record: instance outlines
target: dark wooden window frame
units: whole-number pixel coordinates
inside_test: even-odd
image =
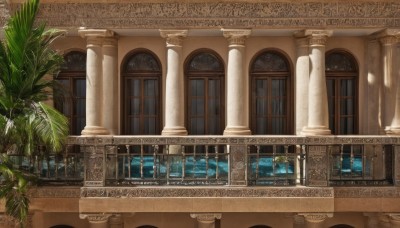
[[[225,98],[226,100],[225,91],[225,68],[224,63],[221,57],[214,51],[210,49],[199,49],[192,52],[186,59],[184,63],[185,75],[185,101],[186,106],[185,115],[185,124],[190,135],[191,130],[190,126],[190,115],[191,105],[189,101],[190,91],[190,84],[189,86],[190,79],[205,79],[205,89],[204,93],[207,98],[208,96],[208,81],[211,79],[220,79],[220,115],[220,120],[219,118],[220,126],[220,134],[222,134],[225,127]],[[193,58],[203,53],[208,53],[214,56],[219,62],[223,68],[221,71],[189,71],[189,65],[193,59]],[[207,115],[208,111],[207,106],[208,99],[205,99],[205,108],[204,112],[205,120],[205,129],[204,129],[206,136],[208,133],[208,119]]]
[[[80,132],[77,132],[76,125],[77,118],[79,117],[75,112],[77,108],[76,105],[76,101],[80,99],[86,100],[86,97],[79,97],[74,95],[76,89],[75,85],[75,81],[80,80],[86,80],[86,67],[84,71],[80,70],[73,70],[65,69],[64,71],[63,68],[55,79],[58,80],[68,80],[69,84],[69,88],[73,91],[63,91],[60,97],[55,97],[54,102],[55,107],[57,108],[57,103],[60,102],[64,103],[68,102],[70,107],[70,115],[67,116],[69,120],[69,126],[70,134],[80,135]],[[83,51],[74,50],[69,52],[64,55],[64,58],[74,53],[79,53],[85,56],[87,54]],[[61,97],[68,92],[71,97],[67,101],[67,97]],[[58,100],[62,98],[64,101]],[[84,65],[86,66],[86,60]],[[86,103],[85,106],[86,109]],[[76,134],[73,133],[76,132]]]
[[[255,80],[263,78],[273,78],[280,79],[278,78],[286,79],[287,96],[286,109],[287,113],[286,122],[286,134],[289,135],[294,134],[294,122],[293,118],[294,114],[294,104],[293,77],[293,68],[289,57],[282,51],[278,49],[264,49],[255,54],[250,62],[249,69],[249,75],[250,79],[249,88],[250,93],[249,100],[250,116],[249,114],[250,119],[249,121],[251,130],[253,133],[256,132],[257,120],[256,112],[254,109],[256,106],[254,97],[255,85]],[[254,63],[258,58],[260,56],[269,52],[278,55],[284,60],[288,68],[288,71],[253,71],[252,67]],[[272,117],[271,117],[268,118],[269,122]]]
[[[128,112],[126,96],[127,97],[126,81],[129,79],[138,79],[142,81],[145,79],[158,79],[158,103],[156,112],[158,113],[158,117],[156,119],[156,132],[161,135],[162,121],[162,85],[162,66],[160,61],[156,54],[147,49],[140,48],[133,50],[127,54],[121,64],[121,134],[128,134],[128,129],[129,123],[127,119]],[[158,71],[146,71],[126,72],[126,68],[129,61],[133,56],[142,53],[151,55],[157,63],[160,70]],[[141,83],[141,96],[143,99],[144,95],[143,83]],[[144,114],[140,114],[140,122],[143,123]],[[140,132],[143,132],[143,126],[140,126]],[[141,102],[141,106],[144,106],[143,102]]]
[[[359,94],[358,96],[359,90],[359,70],[357,61],[351,53],[345,50],[341,49],[334,49],[327,52],[325,56],[327,57],[332,54],[340,54],[345,56],[350,59],[353,63],[354,71],[325,71],[327,81],[330,79],[334,80],[335,87],[334,96],[334,105],[335,109],[333,119],[334,117],[334,129],[331,129],[333,135],[338,135],[340,132],[340,121],[341,117],[347,117],[341,114],[341,110],[340,103],[341,99],[345,99],[350,97],[345,97],[340,95],[340,90],[341,86],[340,84],[341,80],[346,79],[354,79],[354,84],[355,82],[354,89],[355,89],[354,94],[354,99],[353,97],[354,102],[353,106],[354,110],[353,109],[354,117],[354,125],[353,134],[358,134],[358,130],[359,112],[358,108],[359,104]],[[329,114],[329,120],[331,117],[330,112]]]

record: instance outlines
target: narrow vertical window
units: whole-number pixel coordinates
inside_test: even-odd
[[[159,61],[153,54],[146,51],[132,53],[125,62],[122,73],[123,100],[123,123],[122,125],[123,133],[129,135],[151,135],[160,134],[160,89],[161,69]]]
[[[251,129],[253,133],[257,135],[262,134],[275,134],[279,135],[284,134],[291,134],[293,130],[291,118],[292,113],[291,98],[290,72],[289,65],[285,57],[280,53],[273,51],[267,51],[257,55],[251,65],[250,71],[251,83]]]
[[[328,97],[329,119],[329,125],[333,134],[339,135],[356,134],[357,132],[357,103],[358,99],[357,84],[358,68],[353,56],[346,52],[341,51],[328,52],[326,58],[326,77]]]
[[[190,135],[204,135],[208,134],[213,135],[222,134],[225,125],[224,118],[224,68],[222,62],[218,56],[212,52],[208,51],[203,51],[192,54],[186,64],[187,100],[187,128]]]
[[[64,56],[65,61],[61,68],[61,72],[56,79],[60,88],[55,88],[55,98],[54,103],[56,108],[68,118],[70,127],[70,135],[80,135],[85,126],[86,110],[86,55],[84,52],[76,51],[71,51]]]

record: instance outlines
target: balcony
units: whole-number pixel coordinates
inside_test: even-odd
[[[29,158],[13,156],[16,166],[39,175],[41,184],[46,185],[120,186],[258,186],[381,186],[391,186],[395,184],[400,173],[395,152],[400,147],[400,138],[385,136],[339,136],[317,137],[287,136],[250,136],[236,137],[214,136],[189,136],[175,137],[153,136],[113,136],[79,137],[70,136],[64,153],[45,157],[33,156]]]

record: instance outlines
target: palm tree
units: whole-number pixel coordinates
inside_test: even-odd
[[[63,59],[51,47],[52,42],[62,34],[58,30],[53,29],[47,30],[44,24],[35,25],[35,20],[39,7],[39,0],[27,0],[15,14],[11,16],[5,27],[5,39],[0,42],[0,171],[0,198],[5,198],[6,213],[14,218],[23,226],[28,214],[29,204],[29,199],[27,195],[27,189],[32,183],[32,179],[23,171],[15,169],[8,155],[13,154],[28,156],[61,151],[68,134],[68,126],[67,119],[52,107],[43,103],[50,98],[53,81],[48,79],[47,75],[56,74]]]

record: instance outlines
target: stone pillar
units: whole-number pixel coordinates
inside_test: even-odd
[[[328,218],[334,217],[332,213],[308,213],[306,214],[300,214],[298,215],[303,215],[305,219],[306,225],[305,227],[308,228],[324,228],[324,221]]]
[[[185,113],[184,104],[184,80],[182,62],[182,46],[183,40],[187,35],[187,30],[160,30],[161,36],[166,39],[167,55],[167,67],[165,97],[165,125],[161,135],[187,135],[187,131],[184,125],[184,111]]]
[[[309,37],[302,38],[297,38],[296,41],[297,50],[296,71],[296,98],[295,102],[296,114],[296,135],[300,135],[303,128],[308,126],[308,93],[310,65],[309,50]]]
[[[331,134],[329,127],[329,119],[328,106],[327,91],[325,73],[325,46],[327,39],[332,33],[332,31],[318,30],[305,31],[305,35],[309,37],[310,51],[309,57],[310,59],[310,74],[308,92],[308,125],[303,129],[302,134],[307,135],[327,135]]]
[[[197,224],[198,224],[197,228],[215,228],[215,219],[221,219],[222,215],[219,213],[192,213],[194,214],[190,214],[191,218],[196,218],[197,220]]]
[[[391,34],[387,34],[388,31],[385,31],[384,36],[379,39],[382,45],[382,64],[383,68],[384,90],[384,99],[385,103],[384,114],[384,122],[385,130],[387,134],[400,134],[400,111],[398,114],[399,118],[395,117],[396,105],[400,101],[396,101],[396,94],[397,87],[398,73],[395,69],[397,68],[396,56],[397,38]]]
[[[381,47],[378,39],[373,38],[368,41],[367,54],[368,52],[367,61],[368,61],[367,66],[368,70],[367,87],[366,95],[367,99],[365,103],[366,104],[368,112],[365,114],[368,115],[368,130],[367,134],[372,134],[379,135],[384,132],[383,125],[383,111],[384,107],[383,90],[383,83],[381,65]]]
[[[80,218],[83,219],[87,219],[89,222],[89,227],[92,228],[108,228],[108,218],[112,215],[108,214],[80,214]]]
[[[103,41],[102,51],[103,53],[103,91],[102,95],[103,100],[102,113],[103,113],[102,118],[103,125],[109,132],[109,134],[114,135],[118,134],[118,93],[119,95],[118,88],[118,43],[116,37],[106,37]]]
[[[306,169],[306,185],[310,187],[321,187],[328,186],[328,176],[327,167],[329,167],[329,160],[327,148],[326,146],[316,145],[309,145],[308,150],[306,155],[306,159],[307,163]]]
[[[109,222],[110,228],[124,228],[124,222],[121,214],[116,214],[114,215],[109,218]]]
[[[246,168],[247,168],[246,164],[247,158],[247,151],[248,147],[245,145],[240,145],[234,144],[236,145],[229,145],[228,149],[229,153],[229,169],[230,167],[229,176],[229,185],[232,186],[247,186],[247,172]]]
[[[245,70],[245,39],[251,34],[251,30],[222,29],[223,35],[228,39],[229,47],[227,70],[227,84],[226,88],[227,92],[226,117],[226,127],[224,131],[224,135],[250,135],[251,131],[249,130],[248,109],[249,109],[248,102],[248,84],[249,79],[248,74]]]
[[[113,32],[109,30],[99,29],[79,29],[79,34],[87,40],[87,47],[86,88],[86,125],[82,132],[82,135],[102,135],[110,133],[104,128],[102,121],[102,100],[103,87],[102,61],[103,57],[102,48],[102,42],[104,37],[109,36],[113,36]]]

